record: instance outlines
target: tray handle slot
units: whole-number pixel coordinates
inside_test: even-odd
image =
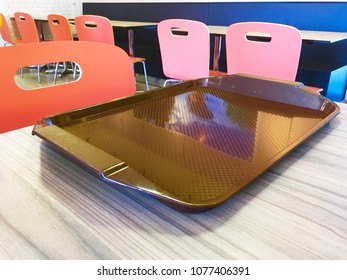
[[[103,180],[110,183],[114,183],[149,193],[150,194],[159,197],[173,199],[168,197],[172,196],[164,190],[161,189],[138,172],[119,159],[98,148],[78,137],[71,134],[55,125],[40,127],[38,126],[31,132],[49,143],[59,151],[73,159],[83,167],[87,169],[91,172],[99,176]]]
[[[37,127],[33,130],[33,134],[35,134],[48,142],[57,148],[61,152],[71,157],[78,162],[89,169],[90,171],[95,172],[99,175],[105,176],[107,174],[114,173],[116,169],[120,170],[125,168],[126,164],[119,159],[109,154],[78,137],[73,135],[62,129],[54,125],[46,126],[47,127],[37,128]],[[106,174],[103,172],[106,171]]]

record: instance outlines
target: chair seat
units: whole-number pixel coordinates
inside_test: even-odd
[[[130,56],[131,61],[132,63],[143,62],[147,60],[144,58],[138,57],[134,57]]]
[[[212,77],[218,76],[222,76],[229,75],[225,72],[224,72],[213,70],[209,70],[209,76]]]
[[[323,90],[323,88],[320,88],[312,86],[306,86],[305,84],[305,87],[317,93],[321,93]]]
[[[12,40],[12,44],[14,45],[21,44],[25,43],[23,41],[19,39],[14,39],[16,40]]]

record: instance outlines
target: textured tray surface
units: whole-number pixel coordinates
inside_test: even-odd
[[[251,181],[274,163],[274,162],[317,128],[327,116],[325,112],[233,92],[228,90],[196,84],[193,86],[179,89],[145,100],[68,122],[59,125],[63,130],[117,158],[157,186],[163,196],[191,205],[211,205],[220,203]]]

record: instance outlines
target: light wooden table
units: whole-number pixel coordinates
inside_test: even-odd
[[[134,29],[141,28],[147,28],[156,27],[158,23],[156,22],[146,22],[130,21],[114,20],[110,20],[111,23],[113,27],[118,28],[123,28],[127,30],[128,34],[128,46],[129,54],[130,56],[134,56],[134,46],[133,48],[134,40]],[[47,17],[34,17],[34,19],[37,25],[38,31],[41,37],[47,39],[51,39],[51,38],[50,34],[46,35],[44,33],[43,29],[43,24],[47,24],[49,22],[48,21]],[[76,34],[74,27],[74,19],[70,18],[68,19],[72,26],[72,31],[75,36]],[[15,21],[14,16],[10,17],[11,21],[15,26]]]
[[[334,43],[343,40],[347,39],[347,32],[342,32],[322,31],[300,30],[299,30],[301,34],[303,42],[304,41],[310,41],[320,43]],[[210,34],[217,35],[225,35],[228,26],[217,26],[209,25],[208,27]]]
[[[37,30],[40,40],[45,41],[53,40],[52,39],[52,37],[50,29],[48,24],[48,20],[47,17],[33,17],[34,21],[35,21]],[[12,26],[13,26],[14,33],[14,37],[17,39],[20,39],[20,34],[17,26],[15,21],[15,17],[13,16],[10,17],[10,18]],[[69,22],[71,19],[68,18]]]
[[[25,128],[0,135],[0,259],[347,259],[347,104],[341,104],[341,113],[325,127],[260,177],[222,205],[210,211],[202,213],[180,213],[137,191],[112,187],[85,171],[52,149],[38,137],[31,135],[31,127]]]

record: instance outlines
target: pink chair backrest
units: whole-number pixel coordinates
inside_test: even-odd
[[[0,102],[0,133],[33,124],[38,120],[49,115],[104,102],[130,95],[135,94],[134,75],[131,61],[127,53],[117,46],[92,42],[68,41],[48,41],[50,42],[30,43],[0,48],[1,65],[0,70],[0,83],[1,87]],[[77,63],[81,70],[80,77],[75,81],[46,87],[27,90],[19,87],[16,83],[14,77],[19,69],[25,66],[51,63],[57,61],[72,61]],[[111,61],[118,61],[113,67],[108,67]],[[107,71],[100,71],[95,69],[107,69]]]
[[[286,25],[272,23],[258,22],[244,22],[230,25],[227,30],[226,35],[226,47],[227,69],[228,74],[243,73],[285,80],[295,80],[300,56],[302,40],[300,32],[296,28]],[[270,41],[253,41],[249,36],[257,33],[265,34],[270,37]]]
[[[47,18],[48,19],[48,23],[50,28],[53,40],[73,40],[72,31],[71,33],[70,25],[67,18],[65,16],[57,14],[49,14]]]
[[[169,78],[181,80],[186,80],[207,77],[209,76],[210,40],[208,28],[204,23],[192,20],[178,19],[169,19],[159,22],[157,29],[159,43],[163,70],[164,75]],[[175,29],[186,32],[178,34],[173,32]]]
[[[9,43],[12,43],[12,39],[9,27],[6,19],[2,13],[0,13],[1,17],[2,25],[0,29],[1,36],[3,40]]]
[[[77,34],[79,41],[92,41],[115,45],[114,38],[113,29],[111,23],[108,18],[100,16],[92,15],[82,15],[76,17],[74,21]]]
[[[26,13],[20,12],[16,12],[14,15],[16,24],[18,28],[21,38],[24,43],[33,42],[38,42],[40,41],[37,30],[35,22],[31,15]]]

